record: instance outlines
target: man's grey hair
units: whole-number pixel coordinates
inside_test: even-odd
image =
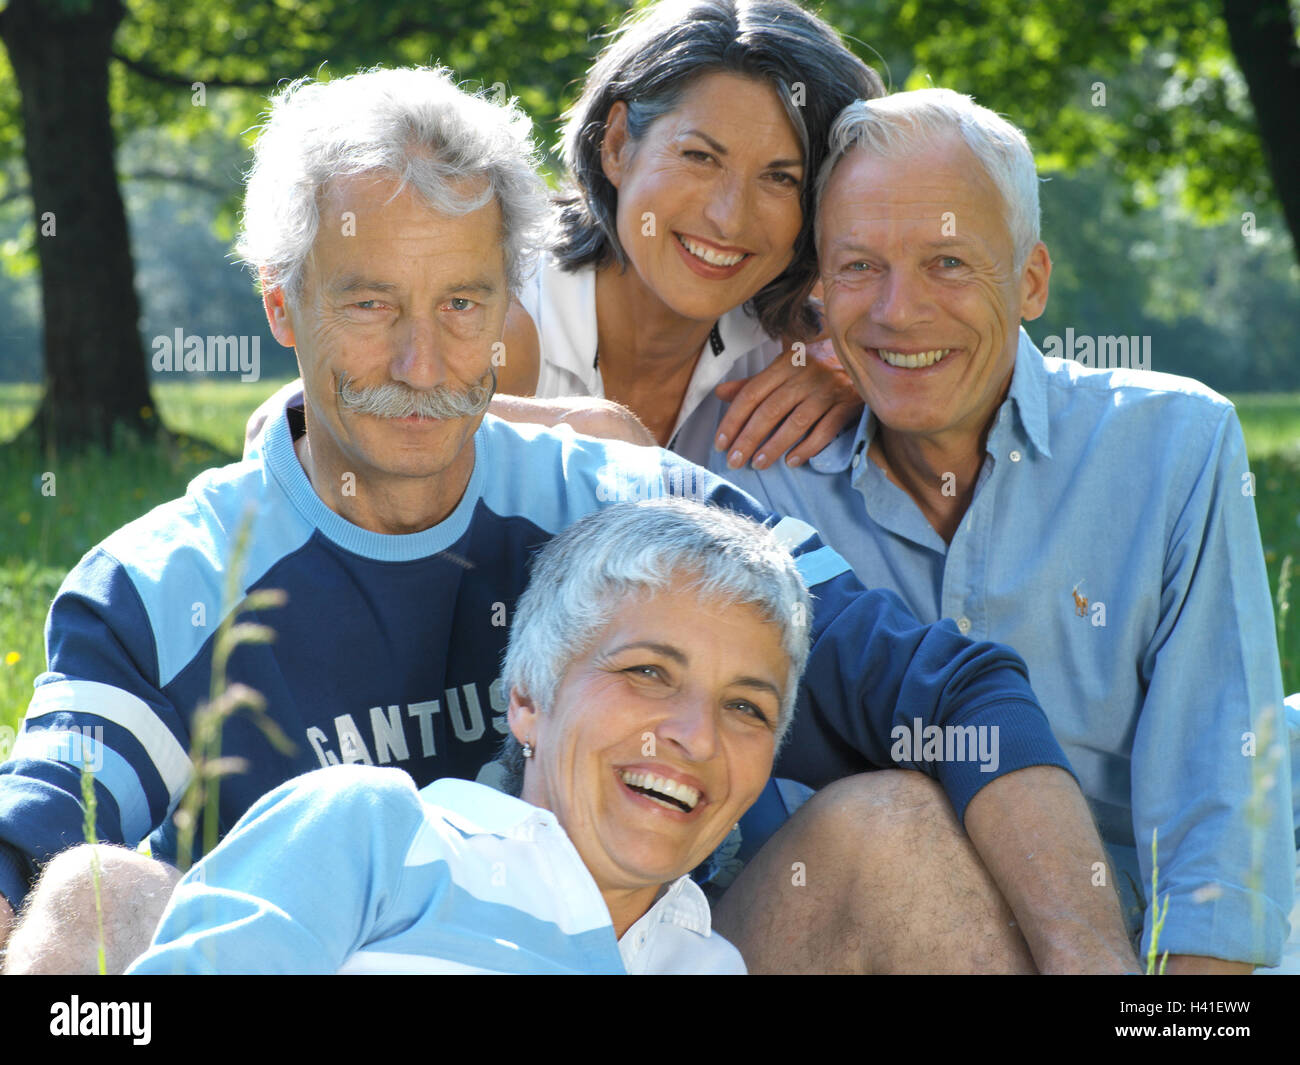
[[[502,681],[505,690],[526,694],[541,712],[550,712],[563,674],[580,654],[587,652],[614,613],[631,598],[669,590],[690,590],[702,598],[752,606],[778,630],[789,664],[776,733],[778,750],[791,724],[799,682],[809,651],[812,610],[809,595],[792,556],[770,529],[725,509],[671,497],[643,502],[612,504],[578,521],[548,543],[536,557],[527,587],[518,603],[505,654]],[[500,757],[505,769],[504,788],[517,795],[521,792],[524,761],[518,742],[509,734]]]
[[[548,210],[531,135],[531,122],[513,100],[501,105],[458,88],[445,68],[374,69],[324,82],[301,78],[274,95],[255,149],[247,183],[238,253],[254,270],[265,274],[264,287],[282,289],[292,296],[301,295],[303,270],[320,227],[319,202],[326,185],[334,179],[369,173],[388,175],[415,189],[431,208],[451,216],[462,216],[496,199],[501,211],[507,279],[512,293],[517,291],[544,239]]]
[[[635,145],[658,119],[675,110],[696,81],[707,74],[728,73],[766,82],[776,93],[802,146],[805,168],[799,196],[803,219],[790,266],[752,298],[754,313],[771,336],[815,336],[821,325],[807,298],[818,277],[811,222],[813,215],[812,182],[824,156],[833,118],[852,100],[883,95],[882,80],[846,47],[832,26],[790,0],[662,0],[630,12],[592,65],[582,95],[567,112],[562,154],[571,184],[561,199],[552,254],[565,270],[627,264],[627,255],[618,238],[616,224],[617,191],[604,173],[601,156],[609,110],[617,100],[627,103],[627,137]]]
[[[936,145],[956,134],[970,148],[999,192],[1004,206],[1004,220],[1013,241],[1016,269],[1020,270],[1040,238],[1040,214],[1038,181],[1032,150],[1023,132],[998,114],[974,102],[969,96],[944,88],[928,88],[892,94],[878,99],[854,101],[840,113],[831,131],[829,153],[817,178],[816,199],[819,209],[834,169],[850,150],[861,148],[883,158],[899,158]]]

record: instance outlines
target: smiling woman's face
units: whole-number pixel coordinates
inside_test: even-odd
[[[800,197],[805,177],[802,147],[772,84],[726,72],[701,76],[686,89],[677,107],[651,124],[639,142],[626,137],[626,105],[619,101],[610,111],[602,155],[603,171],[618,191],[617,226],[619,240],[642,281],[667,306],[685,318],[709,322],[750,299],[788,267],[803,220]]]
[[[515,738],[532,743],[536,753],[526,764],[522,798],[555,813],[603,893],[644,894],[644,912],[661,885],[686,873],[708,857],[757,797],[770,775],[781,702],[790,665],[778,629],[753,607],[703,599],[690,591],[671,591],[631,599],[618,610],[592,643],[575,657],[562,677],[551,709],[543,714],[516,692],[511,693],[510,720]]]

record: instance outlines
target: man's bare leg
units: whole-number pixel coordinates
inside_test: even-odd
[[[130,850],[110,845],[82,845],[59,854],[49,862],[29,896],[9,941],[4,968],[6,974],[92,974],[98,973],[99,915],[101,911],[107,973],[118,974],[145,951],[180,874],[178,870]],[[96,908],[91,859],[92,851],[98,856],[100,908]]]
[[[1013,916],[959,824],[940,785],[919,772],[884,770],[840,780],[811,797],[758,853],[715,908],[715,926],[737,946],[753,973],[889,972],[894,973],[1033,973],[1034,963]]]

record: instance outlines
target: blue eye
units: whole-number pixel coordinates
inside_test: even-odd
[[[963,261],[958,258],[950,256],[945,256],[939,260],[944,269],[953,269],[958,268],[964,265]]]
[[[474,301],[467,298],[459,297],[454,297],[449,302],[452,310],[461,312],[470,310],[476,305]]]

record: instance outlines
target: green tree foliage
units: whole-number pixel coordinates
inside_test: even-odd
[[[182,160],[163,149],[155,156],[137,152],[135,177],[151,181],[174,179],[209,189],[237,188],[237,174],[215,169],[229,153],[202,150],[222,138],[253,127],[266,93],[284,78],[348,71],[375,64],[441,62],[451,66],[469,83],[518,96],[538,119],[552,119],[570,87],[585,71],[591,49],[587,38],[627,9],[609,0],[557,0],[522,6],[504,1],[438,6],[412,0],[201,0],[181,5],[164,0],[0,0],[0,36],[22,58],[28,88],[25,102],[16,88],[24,83],[11,66],[0,66],[0,211],[24,201],[29,219],[32,207],[69,194],[52,172],[77,171],[87,191],[72,197],[75,202],[119,199],[119,207],[90,212],[91,218],[73,233],[84,238],[96,220],[107,223],[88,246],[104,247],[105,233],[125,232],[119,198],[105,190],[116,185],[118,171],[112,148],[80,124],[85,107],[67,89],[81,83],[81,92],[105,92],[117,143],[146,144],[152,138],[189,145]],[[84,253],[69,255],[70,242],[40,245],[33,228],[24,227],[18,240],[34,243],[40,253],[47,329],[43,362],[50,388],[36,422],[37,435],[46,443],[106,443],[115,421],[149,428],[140,412],[149,408],[139,345],[120,336],[121,308],[134,303],[131,268],[110,271],[102,287],[117,290],[84,301],[77,328],[52,328],[50,308],[75,302],[68,279],[98,256]],[[104,54],[62,46],[112,29],[107,88],[85,90],[85,84],[98,86]],[[51,164],[84,141],[88,146],[76,168]],[[24,53],[40,41],[50,56],[34,64]],[[27,137],[27,168],[22,165],[24,130],[40,129],[40,137]],[[98,346],[85,342],[96,334],[118,338]],[[9,256],[9,269],[22,269],[21,254]],[[103,377],[102,388],[86,382]]]
[[[840,29],[872,45],[881,40],[897,88],[941,85],[971,94],[1027,131],[1045,173],[1104,163],[1130,191],[1129,206],[1155,204],[1161,178],[1172,169],[1186,174],[1178,193],[1184,204],[1207,220],[1219,221],[1272,200],[1273,190],[1242,69],[1252,56],[1233,56],[1220,3],[1210,0],[1044,0],[1029,5],[1012,0],[911,0],[880,6],[830,0],[823,11]],[[1278,30],[1296,35],[1294,22]]]

